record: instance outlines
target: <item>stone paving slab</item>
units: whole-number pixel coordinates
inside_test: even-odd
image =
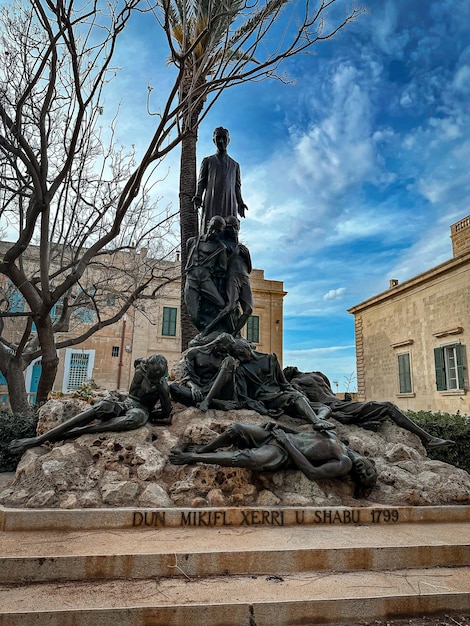
[[[470,610],[470,568],[432,568],[424,570],[413,569],[378,572],[367,571],[342,573],[309,572],[293,575],[276,575],[169,579],[79,582],[58,584],[0,585],[0,626],[87,626],[93,624],[104,626],[160,626],[244,626],[276,626],[359,622],[365,615],[377,617],[417,613],[421,614],[449,610],[465,612]]]
[[[75,532],[0,532],[0,582],[63,580],[81,580],[89,578],[133,578],[235,574],[273,572],[287,573],[330,570],[341,571],[364,569],[377,570],[407,567],[430,567],[442,564],[457,566],[470,564],[470,523],[424,524],[398,524],[391,528],[383,525],[369,526],[320,526],[248,528],[213,528],[149,530],[138,532],[130,530]]]

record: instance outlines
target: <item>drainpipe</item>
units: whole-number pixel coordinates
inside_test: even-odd
[[[121,339],[119,354],[118,374],[117,381],[117,388],[119,391],[121,384],[121,380],[123,364],[123,358],[125,343],[125,335],[127,318],[127,314],[124,314],[122,322]]]

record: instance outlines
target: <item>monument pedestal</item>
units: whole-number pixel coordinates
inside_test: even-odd
[[[2,555],[0,559],[0,626],[89,626],[140,625],[191,626],[290,626],[294,624],[355,624],[385,617],[470,611],[470,506],[441,507],[283,508],[254,508],[143,510],[121,509],[81,510],[50,510],[0,509]]]

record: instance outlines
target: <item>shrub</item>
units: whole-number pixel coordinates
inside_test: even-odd
[[[37,414],[33,412],[26,414],[19,414],[15,415],[10,411],[4,409],[0,409],[0,472],[11,472],[15,470],[18,463],[21,458],[22,454],[13,454],[9,452],[8,447],[9,443],[14,439],[36,436]]]
[[[470,417],[457,414],[451,414],[438,412],[434,413],[423,411],[416,412],[408,411],[407,416],[432,435],[445,439],[449,439],[454,441],[455,445],[444,448],[430,449],[428,453],[429,458],[446,462],[463,469],[470,473],[470,456],[467,454],[470,447]]]

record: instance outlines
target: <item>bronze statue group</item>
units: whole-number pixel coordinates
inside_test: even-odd
[[[240,333],[253,311],[253,297],[249,278],[252,268],[249,250],[239,240],[240,223],[237,215],[244,217],[247,208],[242,199],[239,164],[227,155],[229,132],[221,127],[215,129],[213,138],[218,153],[203,160],[194,201],[196,209],[202,207],[201,234],[188,240],[185,286],[185,302],[192,321],[199,332],[182,357],[182,376],[169,385],[167,381],[168,366],[165,357],[156,355],[136,360],[134,376],[127,397],[122,400],[104,400],[39,436],[10,442],[10,451],[18,453],[46,442],[55,442],[85,434],[136,429],[148,423],[171,424],[172,401],[197,407],[204,413],[211,409],[227,410],[250,409],[269,419],[262,425],[233,423],[210,444],[171,451],[168,461],[173,464],[215,463],[223,466],[244,467],[255,471],[300,470],[311,480],[350,476],[355,483],[355,497],[367,497],[378,479],[374,461],[351,450],[336,435],[330,418],[376,431],[387,418],[418,436],[427,448],[450,445],[454,442],[433,437],[403,414],[396,406],[388,402],[358,402],[337,399],[326,376],[320,372],[301,372],[294,366],[282,370],[276,355],[258,352]],[[273,421],[285,414],[309,423],[311,428],[298,430]]]

